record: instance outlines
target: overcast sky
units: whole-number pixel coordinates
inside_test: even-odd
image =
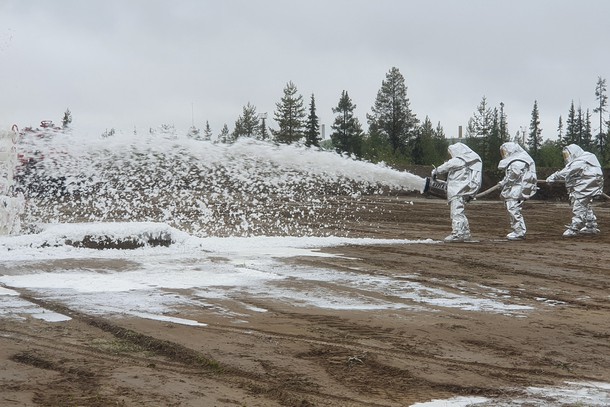
[[[610,1],[601,0],[203,0],[0,0],[0,127],[36,125],[45,118],[59,123],[67,107],[72,111],[74,128],[97,136],[109,128],[126,131],[142,130],[168,123],[186,131],[192,122],[201,129],[207,120],[216,135],[225,123],[232,129],[245,104],[252,103],[259,113],[268,112],[270,127],[278,127],[272,118],[287,82],[292,81],[308,105],[311,93],[315,94],[317,111],[328,137],[334,116],[331,109],[336,106],[343,90],[348,91],[363,126],[383,80],[391,67],[397,67],[405,78],[411,107],[421,121],[428,115],[435,125],[440,121],[448,137],[456,136],[459,124],[465,127],[484,95],[492,108],[504,103],[511,134],[529,125],[534,101],[538,101],[544,138],[555,138],[559,116],[566,117],[572,100],[584,110],[596,107],[595,88],[598,77],[610,80]],[[593,126],[596,133],[599,119],[593,118]]]

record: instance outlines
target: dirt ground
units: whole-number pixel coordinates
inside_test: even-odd
[[[529,230],[527,240],[520,242],[501,241],[509,230],[505,212],[500,201],[475,201],[466,207],[474,236],[480,243],[375,245],[328,248],[322,250],[339,256],[292,258],[287,263],[349,271],[369,277],[400,276],[445,291],[480,296],[491,287],[515,303],[533,308],[522,316],[430,306],[418,310],[396,309],[363,311],[326,309],[298,306],[282,301],[243,298],[244,303],[269,310],[265,313],[240,311],[240,324],[201,308],[183,309],[183,315],[208,322],[207,327],[194,327],[149,320],[90,316],[22,291],[22,297],[73,318],[57,324],[34,319],[23,321],[0,319],[0,406],[400,406],[457,396],[480,396],[501,400],[517,399],[524,387],[560,385],[565,382],[610,382],[610,202],[594,203],[602,233],[593,237],[561,238],[572,212],[565,202],[527,201],[524,212]],[[447,205],[443,200],[404,196],[399,197],[378,196],[365,198],[358,203],[359,219],[347,225],[351,237],[361,237],[440,240],[451,231]]]

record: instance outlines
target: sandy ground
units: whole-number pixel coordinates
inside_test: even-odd
[[[499,201],[476,201],[467,207],[471,228],[479,243],[353,246],[323,249],[336,257],[307,257],[282,260],[288,263],[349,271],[369,277],[397,276],[446,291],[484,297],[492,293],[514,304],[533,308],[525,314],[515,315],[411,304],[413,308],[361,311],[312,308],[281,301],[241,298],[251,309],[264,308],[268,313],[236,309],[240,319],[222,317],[203,308],[185,308],[181,316],[206,321],[208,326],[194,327],[149,320],[91,316],[21,291],[24,298],[72,317],[69,322],[51,323],[35,319],[21,321],[0,318],[0,406],[408,406],[414,403],[460,396],[481,396],[496,400],[518,399],[527,386],[550,386],[570,382],[610,382],[610,203],[595,203],[602,233],[594,237],[562,238],[563,226],[571,217],[567,203],[527,202],[524,211],[529,229],[527,241],[506,242],[501,239],[508,231],[506,215]],[[441,240],[451,230],[446,202],[435,199],[377,196],[358,202],[359,220],[348,225],[351,237],[365,237]],[[307,292],[313,288],[295,282],[295,287]],[[327,282],[328,290],[349,290]],[[358,289],[350,288],[352,296],[359,297]],[[409,299],[389,298],[407,304]],[[370,209],[383,206],[383,213]],[[379,291],[381,300],[388,295]]]

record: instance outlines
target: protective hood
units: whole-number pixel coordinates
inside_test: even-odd
[[[567,153],[566,162],[567,163],[569,163],[573,161],[577,158],[583,155],[584,151],[581,147],[575,144],[571,144],[563,148],[564,153]]]
[[[601,167],[600,163],[596,156],[592,153],[584,151],[581,147],[575,144],[571,144],[563,148],[564,156],[567,152],[567,157],[566,164],[572,163],[576,161],[582,161],[594,167]]]
[[[480,162],[481,160],[479,156],[469,147],[461,142],[454,143],[456,144],[449,145],[448,150],[452,158],[458,157],[463,160],[468,166],[472,165],[476,162]]]
[[[452,158],[453,158],[467,154],[473,152],[468,146],[462,143],[458,142],[457,143],[450,145],[449,144],[448,150]]]
[[[505,170],[509,166],[511,162],[517,160],[525,162],[532,171],[535,172],[535,162],[531,157],[518,143],[512,142],[507,142],[502,145],[500,150],[504,152],[503,156],[504,158],[500,161],[498,165],[498,169]]]

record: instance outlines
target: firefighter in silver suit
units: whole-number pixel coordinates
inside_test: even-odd
[[[506,237],[509,240],[521,240],[525,238],[526,232],[526,227],[522,212],[523,201],[530,198],[537,192],[537,179],[535,162],[531,157],[519,144],[512,142],[507,142],[501,145],[500,151],[502,158],[497,168],[505,171],[505,177],[498,183],[502,189],[500,194],[505,203],[509,218],[512,230]]]
[[[454,242],[467,241],[471,239],[471,235],[468,221],[465,215],[465,203],[473,199],[481,186],[482,176],[482,162],[480,157],[466,145],[458,142],[449,146],[448,149],[451,158],[439,167],[433,170],[431,175],[434,180],[438,175],[447,173],[447,199],[450,206],[450,214],[452,222],[452,233],[444,239],[447,242]]]
[[[603,184],[603,175],[600,163],[595,155],[585,151],[577,145],[571,144],[563,148],[563,155],[565,163],[565,167],[549,176],[545,181],[550,183],[560,181],[565,181],[566,188],[571,202],[573,215],[571,223],[563,234],[566,237],[572,237],[581,234],[595,234],[599,233],[597,219],[592,208],[592,202],[594,197],[602,194]]]

